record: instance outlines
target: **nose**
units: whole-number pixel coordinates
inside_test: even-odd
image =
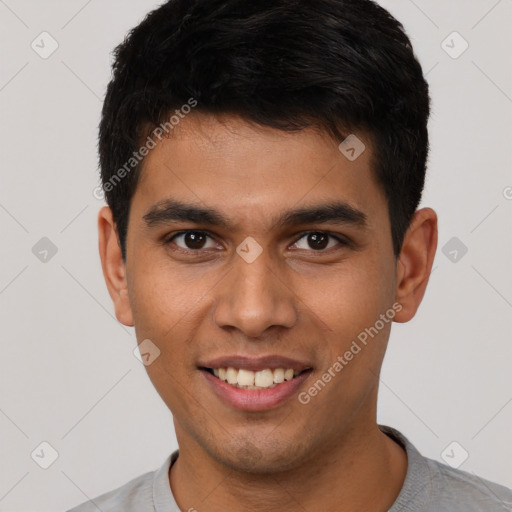
[[[217,295],[214,307],[214,321],[219,328],[234,328],[244,333],[246,337],[255,338],[262,336],[271,327],[291,328],[297,323],[298,315],[296,307],[296,298],[291,287],[287,284],[283,273],[273,269],[271,259],[265,250],[250,264],[237,254],[234,257],[233,267],[216,287]]]

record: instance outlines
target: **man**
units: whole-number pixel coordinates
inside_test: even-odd
[[[392,322],[407,322],[414,316],[425,293],[437,245],[437,216],[430,207],[417,210],[423,188],[428,145],[429,90],[402,26],[388,12],[369,0],[171,0],[149,14],[116,50],[113,79],[109,85],[102,114],[99,144],[102,183],[108,205],[99,214],[100,252],[105,279],[120,323],[134,327],[149,377],[173,415],[179,450],[169,456],[159,470],[139,476],[120,488],[74,508],[72,512],[103,511],[360,511],[504,511],[512,506],[511,490],[422,456],[401,432],[376,423],[378,381]]]

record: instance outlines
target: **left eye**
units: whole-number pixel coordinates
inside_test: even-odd
[[[325,232],[309,232],[302,236],[294,245],[298,246],[299,249],[304,249],[308,250],[312,249],[318,251],[328,249],[336,245],[336,243],[329,245],[329,239],[331,239],[338,243],[344,244],[344,242],[339,238],[329,234]],[[305,239],[306,243],[300,246],[300,241]]]

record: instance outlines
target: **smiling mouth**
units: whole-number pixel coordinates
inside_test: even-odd
[[[307,372],[312,372],[312,367],[301,371],[288,368],[278,368],[272,369],[268,368],[257,371],[253,371],[245,369],[237,369],[232,367],[222,368],[210,368],[202,367],[200,369],[209,373],[220,380],[225,382],[233,387],[240,389],[253,390],[262,390],[274,388],[287,381],[289,381]]]

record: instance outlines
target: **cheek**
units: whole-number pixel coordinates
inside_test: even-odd
[[[149,378],[164,402],[172,410],[190,410],[191,396],[198,392],[194,389],[196,367],[191,363],[194,359],[192,353],[194,345],[196,323],[194,316],[201,294],[190,287],[165,277],[163,272],[146,272],[133,280],[132,295],[134,302],[133,310],[136,335],[139,344],[148,338],[157,347],[158,355],[153,362],[145,367]]]
[[[391,306],[394,295],[390,270],[383,265],[380,260],[376,260],[366,255],[345,262],[336,268],[332,267],[316,274],[317,275],[304,281],[303,288],[299,293],[304,300],[333,331],[352,335],[357,331],[376,321],[381,313]]]
[[[155,331],[159,333],[171,331],[179,322],[193,312],[195,306],[205,293],[200,280],[190,280],[177,266],[171,267],[168,262],[159,262],[153,260],[147,264],[139,266],[131,276],[129,289],[132,308],[136,327],[141,333]]]
[[[341,357],[344,365],[343,372],[345,385],[358,382],[372,379],[372,371],[377,374],[384,355],[394,313],[391,307],[394,299],[390,267],[378,257],[360,253],[357,258],[347,259],[340,267],[327,269],[323,277],[319,273],[313,281],[308,279],[309,291],[305,301],[328,328],[322,335],[325,347],[322,365],[324,370],[329,368]],[[380,316],[389,312],[383,321]],[[306,287],[301,293],[306,293]]]
[[[190,334],[186,328],[187,312],[191,309],[189,304],[185,301],[186,296],[181,288],[172,286],[167,280],[162,278],[162,272],[146,272],[132,276],[130,293],[137,341],[140,344],[147,344],[154,360],[145,367],[149,377],[157,391],[168,406],[175,406],[174,402],[182,395],[181,390],[186,388],[189,378],[190,368],[182,362],[191,360],[188,355]]]
[[[162,353],[162,357],[158,358],[150,365],[145,368],[149,378],[153,386],[163,401],[176,418],[183,420],[189,417],[196,418],[199,416],[195,410],[202,401],[201,396],[191,385],[192,381],[180,364],[173,365],[168,355]],[[175,360],[179,359],[179,355],[173,354]]]

